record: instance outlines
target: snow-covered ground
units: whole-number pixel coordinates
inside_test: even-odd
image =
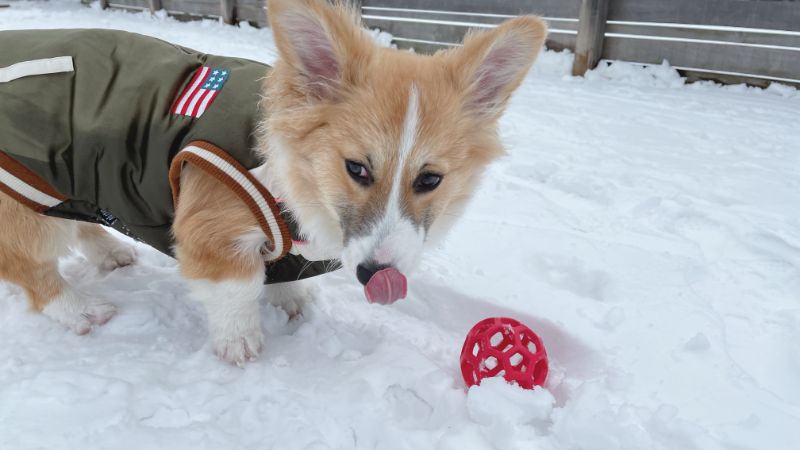
[[[370,306],[351,278],[338,273],[315,280],[316,300],[301,320],[289,322],[285,313],[265,304],[262,313],[268,341],[262,358],[242,370],[219,362],[205,346],[205,318],[188,296],[173,261],[143,246],[139,265],[109,273],[99,272],[78,256],[62,261],[63,273],[85,290],[112,300],[121,308],[117,318],[88,336],[78,337],[43,317],[29,314],[20,289],[0,283],[0,449],[352,449],[795,449],[800,441],[800,93],[790,88],[753,89],[701,83],[687,86],[669,66],[645,69],[623,64],[596,70],[583,79],[568,77],[570,55],[545,52],[501,124],[510,155],[493,167],[475,201],[444,246],[431,252],[410,284],[410,298],[390,307]],[[0,11],[0,28],[121,27],[206,51],[271,62],[275,56],[269,31],[225,26],[212,22],[180,23],[164,17],[89,9],[72,2],[18,3]],[[467,392],[459,375],[458,356],[466,331],[481,318],[512,315],[542,335],[551,359],[552,373],[544,390],[526,391],[493,379]]]

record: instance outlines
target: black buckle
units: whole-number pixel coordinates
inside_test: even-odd
[[[98,209],[98,216],[101,223],[107,226],[112,226],[118,222],[118,220],[113,214],[106,210],[102,209]]]

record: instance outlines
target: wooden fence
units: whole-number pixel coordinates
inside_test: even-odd
[[[573,50],[576,54],[573,73],[579,75],[602,59],[627,61],[645,64],[659,64],[665,59],[692,78],[708,78],[726,82],[747,82],[758,85],[779,81],[800,86],[800,1],[792,0],[351,0],[360,3],[365,24],[392,33],[398,45],[426,52],[458,44],[469,28],[488,28],[516,15],[533,13],[544,17],[550,25],[549,48]],[[265,0],[100,0],[104,6],[134,9],[164,9],[172,15],[185,19],[196,17],[220,17],[226,22],[247,21],[258,26],[266,26]]]

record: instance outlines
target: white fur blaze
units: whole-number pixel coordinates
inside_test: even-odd
[[[418,92],[416,86],[412,84],[409,95],[409,100],[404,120],[403,131],[400,142],[398,163],[394,174],[392,188],[386,212],[386,220],[390,221],[402,215],[400,208],[400,198],[402,190],[400,186],[407,159],[417,140],[419,124],[419,101]]]
[[[391,189],[383,216],[374,227],[368,236],[354,239],[345,250],[343,257],[344,265],[351,269],[363,262],[373,260],[380,265],[392,265],[404,273],[411,272],[422,251],[424,240],[424,230],[404,215],[401,200],[403,189],[402,182],[409,155],[416,144],[419,130],[420,115],[418,90],[413,83],[409,91],[409,98],[403,125],[403,129],[399,145],[397,163],[393,176]]]

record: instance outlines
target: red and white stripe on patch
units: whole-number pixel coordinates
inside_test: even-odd
[[[230,71],[227,69],[204,66],[197,70],[186,87],[177,99],[172,109],[172,114],[182,115],[197,118],[201,116],[213,102],[220,92],[230,75]]]

